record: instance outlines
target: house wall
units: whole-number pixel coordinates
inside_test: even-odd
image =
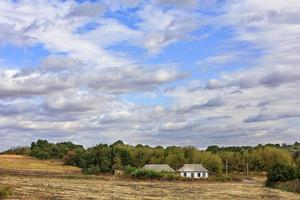
[[[194,174],[194,178],[208,178],[208,172],[190,172],[186,172],[186,176],[184,176],[184,172],[180,172],[180,175],[183,177],[192,178],[192,173]],[[200,176],[198,176],[198,173],[200,173]]]

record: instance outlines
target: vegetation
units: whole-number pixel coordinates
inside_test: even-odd
[[[174,182],[154,180],[144,180],[117,178],[111,175],[90,176],[82,175],[67,175],[64,171],[59,175],[48,174],[48,169],[41,173],[32,173],[32,171],[23,171],[21,167],[22,173],[18,173],[18,168],[13,175],[11,172],[13,170],[8,170],[9,174],[5,172],[0,172],[0,185],[11,185],[18,189],[13,190],[13,195],[7,199],[26,199],[30,200],[41,199],[62,199],[66,200],[83,199],[129,199],[133,200],[138,199],[150,199],[154,200],[163,199],[217,199],[230,200],[234,199],[277,200],[299,200],[299,194],[262,187],[264,179],[258,178],[249,183],[245,182],[217,182],[213,181],[208,184],[200,182],[194,183],[183,181],[178,181]],[[41,160],[40,163],[48,163],[48,161]],[[15,156],[10,159],[15,161]],[[29,165],[31,162],[25,162]],[[29,168],[29,166],[24,166],[25,168]]]
[[[276,163],[278,164],[274,164],[268,171],[267,176],[267,180],[266,185],[269,186],[273,186],[276,184],[274,183],[285,181],[292,180],[296,178],[295,174],[295,170],[293,166],[288,164],[280,163]]]
[[[42,160],[53,159],[62,159],[68,165],[72,165],[81,168],[83,172],[90,174],[95,174],[112,172],[115,170],[123,170],[125,166],[130,166],[140,168],[147,164],[161,164],[165,163],[169,164],[172,168],[177,169],[185,163],[201,163],[213,174],[222,174],[223,163],[220,156],[208,151],[199,150],[194,147],[180,147],[172,146],[164,148],[159,146],[153,148],[149,146],[139,145],[134,146],[125,144],[121,141],[118,141],[111,145],[104,144],[100,144],[85,150],[82,145],[76,145],[70,142],[59,143],[55,144],[49,142],[45,140],[39,140],[36,142],[32,142],[30,150],[27,154]]]
[[[126,172],[124,173],[134,178],[139,179],[157,179],[172,180],[179,179],[181,178],[177,175],[173,173],[167,172],[159,172],[137,168],[129,166],[126,166],[124,171]]]
[[[11,187],[7,186],[1,186],[0,184],[0,199],[3,199],[9,197],[11,194],[12,196],[12,191]]]
[[[280,189],[286,191],[297,193],[300,193],[300,180],[298,179],[293,179],[295,180],[291,180],[282,182],[278,182],[273,185],[274,188]]]
[[[14,147],[12,148],[7,150],[1,153],[0,154],[13,155],[29,155],[30,153],[30,147]]]
[[[19,155],[0,155],[0,169],[9,169],[10,171],[19,170],[26,171],[45,171],[48,173],[59,173],[63,172],[69,174],[76,174],[80,173],[80,169],[76,167],[67,165],[65,165],[62,161],[58,160],[39,160],[32,157]],[[2,177],[0,172],[0,174],[0,181]]]
[[[162,174],[155,172],[151,172],[140,169],[146,164],[169,164],[175,171],[185,163],[201,163],[209,170],[211,175],[215,175],[221,180],[228,180],[228,173],[243,173],[245,174],[257,172],[267,172],[267,180],[266,184],[273,187],[277,182],[289,181],[300,177],[300,142],[293,145],[282,145],[276,144],[258,145],[254,147],[249,146],[233,147],[219,147],[215,145],[210,146],[205,150],[200,150],[194,147],[190,146],[185,147],[171,146],[164,148],[160,146],[154,147],[139,144],[135,146],[125,144],[120,140],[110,145],[106,144],[100,144],[86,149],[81,145],[77,145],[70,142],[65,142],[54,144],[44,140],[39,140],[32,143],[30,148],[26,147],[20,147],[8,150],[6,153],[13,154],[23,154],[32,156],[42,160],[53,159],[63,159],[65,164],[75,166],[81,168],[84,173],[91,174],[110,173],[116,170],[125,170],[127,174],[135,178],[147,179],[160,178],[166,178],[171,179],[175,178],[168,174]],[[130,166],[133,171],[129,172],[126,166]]]

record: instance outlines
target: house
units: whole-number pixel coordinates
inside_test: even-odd
[[[184,164],[184,166],[177,170],[180,174],[181,176],[189,178],[208,178],[208,170],[203,167],[202,164]]]
[[[143,169],[148,170],[159,172],[174,172],[176,171],[172,169],[169,165],[165,164],[146,164],[143,168]]]

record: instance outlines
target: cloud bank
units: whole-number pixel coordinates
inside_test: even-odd
[[[31,58],[36,60],[35,64],[18,65],[17,58],[13,59],[7,55],[0,56],[0,151],[13,146],[29,144],[33,139],[44,138],[53,141],[69,140],[90,146],[100,142],[112,142],[118,139],[122,139],[132,144],[143,143],[151,145],[192,145],[203,147],[211,144],[228,145],[249,145],[271,142],[293,142],[300,139],[300,56],[300,23],[299,19],[300,3],[296,0],[283,1],[279,0],[261,2],[257,0],[225,1],[179,1],[175,0],[129,1],[124,0],[95,2],[85,1],[81,3],[72,0],[66,1],[44,0],[2,0],[0,4],[0,49],[12,47],[11,54],[20,49],[31,52],[36,48],[40,48],[47,52],[44,56]],[[209,43],[191,52],[192,47],[208,41],[216,41],[212,49]],[[187,57],[178,62],[180,55]]]

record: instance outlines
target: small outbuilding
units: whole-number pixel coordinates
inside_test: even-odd
[[[176,171],[172,169],[169,165],[165,164],[146,164],[143,168],[143,169],[148,170],[159,172],[173,172],[173,173]]]
[[[184,164],[183,167],[182,167],[177,170],[180,174],[182,177],[193,178],[208,178],[208,173],[209,171],[200,164]]]

